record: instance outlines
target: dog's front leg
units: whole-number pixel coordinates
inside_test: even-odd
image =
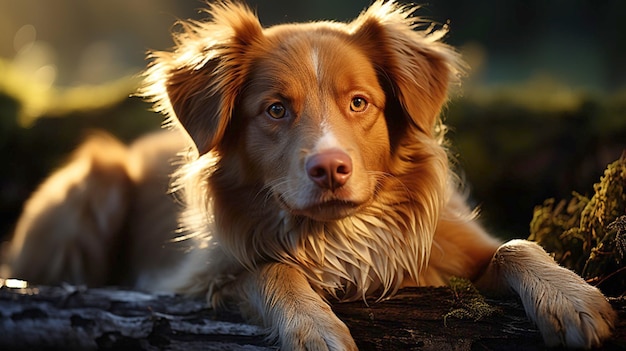
[[[519,295],[527,315],[536,323],[547,345],[552,346],[562,345],[575,348],[589,348],[601,345],[602,341],[610,336],[616,316],[611,306],[599,290],[586,283],[579,275],[556,264],[552,258],[537,244],[523,240],[513,240],[499,247],[483,278],[477,282],[479,286],[491,285],[491,288],[509,288]]]
[[[328,304],[311,287],[304,275],[296,269],[285,264],[271,263],[260,267],[256,270],[244,273],[220,292],[225,299],[236,299],[239,303],[242,314],[250,320],[268,328],[270,336],[277,340],[282,350],[358,350],[347,327],[333,312]]]

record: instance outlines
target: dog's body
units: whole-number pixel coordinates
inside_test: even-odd
[[[615,314],[601,293],[572,272],[560,267],[537,245],[519,239],[502,245],[483,230],[460,194],[442,142],[444,128],[438,116],[451,82],[456,82],[462,64],[454,50],[439,41],[442,31],[416,31],[408,9],[380,0],[350,24],[326,22],[282,25],[264,29],[246,7],[234,4],[211,5],[211,22],[185,22],[174,52],[156,52],[142,93],[173,120],[175,130],[148,137],[127,148],[103,137],[82,147],[69,165],[52,176],[28,202],[10,248],[7,262],[12,275],[45,283],[66,280],[94,284],[131,283],[140,288],[207,294],[210,304],[234,302],[250,320],[268,327],[283,349],[356,349],[349,332],[325,301],[326,297],[342,300],[389,297],[405,286],[446,285],[452,276],[470,278],[481,288],[518,293],[530,318],[536,322],[548,345],[595,346],[610,335]],[[167,177],[178,152],[183,151],[187,134],[194,144],[176,174],[175,190],[179,201],[166,192]],[[190,241],[173,240],[189,234]],[[182,227],[177,231],[176,217],[180,217]],[[125,266],[121,277],[115,267]]]

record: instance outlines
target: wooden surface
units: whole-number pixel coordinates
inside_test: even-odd
[[[209,310],[203,300],[194,300],[172,295],[156,295],[112,288],[94,289],[67,286],[18,289],[0,288],[0,350],[86,350],[90,349],[111,350],[269,350],[276,349],[266,342],[261,328],[243,323],[237,315]],[[334,310],[347,325],[361,350],[544,350],[539,333],[526,318],[522,308],[515,300],[487,300],[488,304],[496,308],[496,313],[477,321],[472,318],[460,319],[449,313],[459,308],[459,297],[449,288],[417,288],[404,290],[393,300],[369,303],[359,302],[333,305]],[[610,299],[621,317],[614,338],[602,349],[626,349],[626,299]]]

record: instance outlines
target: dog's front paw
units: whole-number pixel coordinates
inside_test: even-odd
[[[552,288],[540,293],[540,298],[536,301],[534,314],[537,325],[547,345],[552,346],[562,345],[573,348],[588,348],[600,346],[604,340],[610,337],[616,316],[615,312],[600,291],[584,282],[580,277],[568,270],[561,268],[562,280]]]
[[[268,338],[276,342],[280,349],[286,351],[318,350],[323,351],[357,350],[356,345],[346,325],[335,315],[330,306],[318,293],[314,291],[305,276],[297,269],[284,264],[276,263],[271,263],[259,267],[257,271],[245,271],[221,286],[217,284],[212,290],[213,296],[209,296],[210,300],[216,298],[236,303],[242,315],[249,321],[267,328]]]
[[[547,346],[561,345],[572,348],[589,348],[600,346],[602,342],[610,337],[616,318],[616,313],[601,292],[596,288],[588,284],[577,274],[556,264],[550,256],[537,244],[522,240],[514,240],[500,247],[494,258],[494,262],[503,273],[511,288],[519,293],[527,314],[537,325]]]
[[[318,313],[310,314],[299,314],[292,319],[284,321],[283,327],[277,331],[281,350],[293,350],[298,351],[305,350],[309,351],[316,350],[323,351],[358,350],[356,345],[347,327],[328,307]]]

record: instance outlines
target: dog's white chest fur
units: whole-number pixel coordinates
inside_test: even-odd
[[[401,213],[384,206],[370,206],[359,214],[337,221],[324,224],[305,221],[297,224],[289,223],[292,219],[284,221],[287,232],[280,235],[289,237],[300,235],[299,239],[292,248],[288,257],[282,257],[283,262],[293,264],[304,272],[314,287],[327,292],[339,300],[352,300],[369,297],[383,298],[397,291],[406,280],[418,281],[420,271],[427,263],[432,243],[431,235],[422,235],[416,232],[426,230],[411,212]]]

